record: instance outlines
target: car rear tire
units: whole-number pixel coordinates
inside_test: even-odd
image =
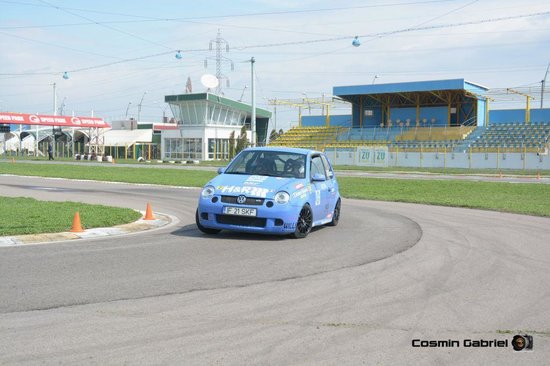
[[[332,221],[326,225],[330,226],[337,226],[339,221],[341,209],[341,199],[339,198],[335,206],[335,208],[333,212]]]
[[[207,228],[201,225],[199,219],[199,213],[197,208],[196,213],[196,224],[199,230],[204,233],[207,234],[212,235],[217,234],[222,230],[218,229],[215,229]]]
[[[310,232],[312,228],[313,224],[313,214],[311,208],[309,204],[305,204],[301,210],[299,216],[296,226],[295,232],[291,235],[296,238],[300,239],[301,238],[305,238]]]

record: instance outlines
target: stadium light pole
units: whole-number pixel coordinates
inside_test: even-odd
[[[131,104],[132,104],[131,100],[128,104],[125,115],[125,118],[129,117],[128,116],[129,109]]]
[[[143,95],[142,96],[142,97],[138,106],[138,116],[137,121],[140,122],[140,118],[141,114],[142,103],[146,94],[147,94],[147,91],[145,91]]]
[[[546,70],[545,75],[542,81],[541,82],[541,101],[540,108],[543,109],[544,94],[546,81],[547,76],[549,72],[550,67],[550,63],[549,63]]]

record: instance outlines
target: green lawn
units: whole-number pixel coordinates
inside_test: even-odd
[[[411,180],[339,177],[340,191],[343,197],[365,199],[406,202],[450,206],[466,207],[543,216],[550,216],[550,184],[515,184],[500,182],[478,182],[451,180]],[[0,162],[0,174],[26,175],[138,183],[148,183],[166,185],[200,187],[217,174],[211,171],[187,169],[142,169],[119,167],[109,165],[103,166],[32,164]],[[39,212],[45,217],[49,217],[51,212],[56,212],[56,218],[52,222],[62,221],[64,225],[60,231],[69,229],[75,209],[65,211],[63,220],[56,219],[60,216],[57,209],[48,209],[41,211],[35,211],[30,205],[25,205],[19,213],[15,214],[5,207],[6,203],[2,202],[0,209],[4,216],[0,216],[2,228],[11,220],[18,218],[18,223],[10,223],[8,227],[18,226],[22,228],[27,225],[32,226],[40,222],[37,232],[49,228],[42,221],[49,222],[50,218],[45,219],[39,218]],[[81,216],[86,227],[109,226],[120,222],[110,216],[102,214],[96,214],[81,210]],[[19,218],[32,217],[21,224]],[[6,235],[5,231],[0,231],[0,235]],[[71,205],[82,206],[81,204],[71,203]],[[94,220],[100,220],[97,224]]]
[[[466,207],[542,216],[550,216],[550,185],[544,184],[514,184],[502,182],[478,182],[451,180],[411,180],[341,177],[339,180],[341,193],[343,197],[388,201],[406,202],[448,206]]]
[[[12,162],[12,158],[16,162],[36,161],[49,162],[47,157],[22,156],[0,155],[0,162],[4,161],[7,162]],[[123,164],[148,165],[168,165],[167,161],[170,159],[164,159],[165,162],[161,162],[159,163],[157,159],[153,159],[148,162],[140,162],[136,159],[126,159],[120,158],[115,160],[115,164]],[[192,164],[195,166],[214,167],[218,167],[225,166],[230,162],[227,160],[213,160],[209,161],[200,161],[199,164]],[[81,164],[98,163],[96,160],[78,160],[78,161],[71,157],[56,157],[54,161],[61,162],[77,163]],[[103,162],[104,164],[108,164],[107,162]]]
[[[145,183],[165,185],[188,186],[200,187],[218,173],[211,171],[187,169],[140,169],[129,167],[114,166],[107,164],[104,166],[94,166],[70,164],[49,164],[46,162],[43,164],[32,164],[0,162],[0,174],[28,175],[33,176],[54,177],[95,180],[124,182],[135,183]]]
[[[0,197],[0,236],[26,234],[47,233],[68,231],[71,229],[75,212],[79,211],[81,222],[84,229],[88,229],[96,227],[107,227],[132,222],[140,218],[141,214],[133,210],[129,209],[79,203],[75,202],[59,202],[39,201],[32,198],[16,198]]]

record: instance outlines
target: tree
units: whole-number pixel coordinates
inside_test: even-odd
[[[270,134],[269,139],[270,143],[271,142],[275,140],[279,137],[279,135],[275,129],[273,129]]]
[[[229,136],[228,142],[229,144],[229,159],[232,159],[235,155],[235,131],[232,131]]]
[[[244,149],[249,146],[249,142],[247,138],[247,133],[246,126],[243,125],[241,129],[240,136],[237,138],[236,149],[235,153],[237,154]]]

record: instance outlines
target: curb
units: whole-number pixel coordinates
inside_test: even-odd
[[[0,247],[10,247],[34,244],[44,244],[83,239],[103,238],[111,236],[119,236],[133,234],[162,228],[168,225],[177,223],[180,220],[173,216],[156,212],[156,220],[143,220],[143,218],[131,223],[109,227],[88,229],[81,233],[64,232],[8,236],[0,237]],[[141,210],[140,213],[145,214]]]

